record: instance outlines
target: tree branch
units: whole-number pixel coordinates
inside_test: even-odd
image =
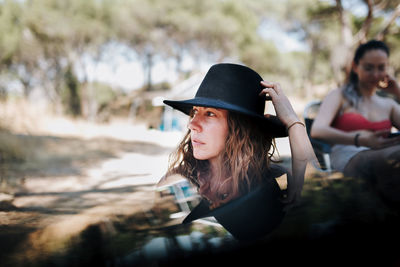
[[[376,39],[379,40],[383,40],[385,36],[388,32],[390,27],[396,19],[396,18],[400,16],[400,4],[398,4],[396,8],[393,12],[391,16],[386,22],[384,26],[381,30],[376,36]]]
[[[350,23],[348,15],[342,5],[342,1],[340,0],[336,0],[336,6],[338,11],[341,27],[341,32],[342,42],[344,43],[345,47],[349,47],[350,49],[352,42],[352,35]]]
[[[367,5],[368,9],[368,13],[366,17],[360,30],[358,31],[353,40],[353,44],[358,44],[362,42],[365,42],[370,29],[373,18],[374,5],[372,0],[364,0],[364,3]]]

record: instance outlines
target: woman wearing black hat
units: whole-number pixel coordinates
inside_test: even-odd
[[[190,180],[198,189],[203,200],[184,221],[184,223],[203,217],[213,216],[230,232],[237,238],[244,240],[253,239],[266,235],[282,221],[285,207],[293,206],[300,198],[306,165],[309,160],[315,158],[303,124],[299,120],[286,96],[278,83],[266,82],[254,71],[245,66],[233,64],[217,64],[210,68],[193,99],[181,101],[164,101],[164,103],[189,115],[190,119],[187,133],[173,155],[168,174],[178,173]],[[289,135],[292,158],[292,173],[288,172],[282,167],[272,163],[272,156],[275,150],[274,138]],[[275,178],[287,173],[288,187],[284,198]],[[278,116],[264,115],[265,99],[271,99]]]

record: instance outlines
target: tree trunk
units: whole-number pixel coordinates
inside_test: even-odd
[[[151,52],[147,52],[145,56],[145,67],[144,65],[146,79],[145,82],[146,83],[145,88],[146,91],[151,91],[153,86],[152,85],[152,75],[153,59],[153,55]]]
[[[4,86],[0,86],[0,102],[5,102],[7,99],[8,95],[7,88]]]
[[[330,60],[333,72],[335,82],[339,87],[343,82],[343,74],[348,72],[349,62],[351,63],[352,60],[351,53],[353,45],[353,36],[350,23],[350,19],[349,15],[343,7],[341,0],[336,0],[336,5],[339,17],[341,28],[341,34],[340,43],[333,48],[331,52]]]
[[[317,60],[318,48],[318,39],[313,38],[311,41],[311,55],[310,61],[308,65],[308,68],[304,83],[303,84],[303,89],[301,92],[302,96],[306,98],[306,99],[310,99],[312,95],[312,89],[313,79],[315,72]]]
[[[65,74],[65,80],[66,86],[68,90],[68,109],[69,113],[73,115],[75,117],[79,116],[82,114],[81,105],[81,101],[79,91],[79,83],[72,71],[71,66],[69,66]]]

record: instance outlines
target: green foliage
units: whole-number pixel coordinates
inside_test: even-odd
[[[329,83],[338,78],[337,71],[343,69],[348,54],[361,39],[375,38],[380,32],[393,49],[398,45],[399,26],[395,23],[390,24],[385,32],[382,32],[388,20],[394,13],[400,1],[375,1],[372,6],[374,12],[370,26],[366,25],[367,16],[353,13],[351,9],[363,5],[367,7],[363,1],[352,2],[342,10],[337,6],[342,1],[294,0],[275,1],[271,0],[235,0],[219,1],[209,0],[199,1],[185,0],[175,1],[153,0],[50,0],[16,1],[5,0],[0,2],[0,75],[18,79],[24,87],[24,93],[28,96],[32,88],[41,86],[56,104],[65,103],[64,87],[70,66],[75,77],[83,77],[77,83],[86,83],[88,75],[86,66],[88,57],[97,62],[101,60],[107,46],[111,43],[126,45],[132,54],[131,59],[140,61],[147,74],[147,88],[152,89],[151,69],[156,62],[162,60],[174,60],[177,64],[176,70],[183,76],[185,72],[181,66],[184,56],[189,55],[196,60],[202,59],[213,62],[229,60],[239,61],[252,67],[265,75],[286,79],[293,88],[301,87],[305,81],[309,84]],[[310,49],[301,53],[288,53],[277,48],[278,44],[272,40],[263,40],[258,31],[261,23],[269,20],[274,21],[284,32],[297,34]],[[77,84],[81,91],[76,97],[87,95],[87,87]],[[398,73],[398,60],[393,60],[394,73]],[[344,35],[346,31],[353,35],[346,40]],[[91,104],[87,100],[78,102]],[[359,34],[365,29],[365,35]],[[67,110],[73,106],[67,104]],[[102,106],[104,100],[100,100]]]
[[[4,64],[8,65],[10,64],[15,53],[19,43],[21,39],[22,28],[21,21],[22,9],[19,3],[12,1],[6,0],[8,1],[2,1],[2,4],[0,6],[0,65]]]

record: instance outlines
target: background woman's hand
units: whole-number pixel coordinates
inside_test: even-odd
[[[294,122],[299,120],[295,112],[294,111],[292,106],[288,99],[284,93],[279,83],[265,81],[260,81],[262,86],[267,87],[261,91],[260,95],[266,95],[270,97],[274,106],[277,115],[280,120],[287,126],[291,125]]]
[[[362,146],[365,146],[374,149],[379,149],[395,145],[400,143],[400,136],[391,138],[387,138],[390,132],[390,130],[382,130],[373,132],[364,130],[359,132],[360,134],[359,138],[360,142],[358,143]]]
[[[384,91],[396,96],[399,96],[400,94],[400,87],[398,83],[395,78],[391,75],[387,74],[387,75],[384,81],[380,82],[378,85],[378,87]]]

